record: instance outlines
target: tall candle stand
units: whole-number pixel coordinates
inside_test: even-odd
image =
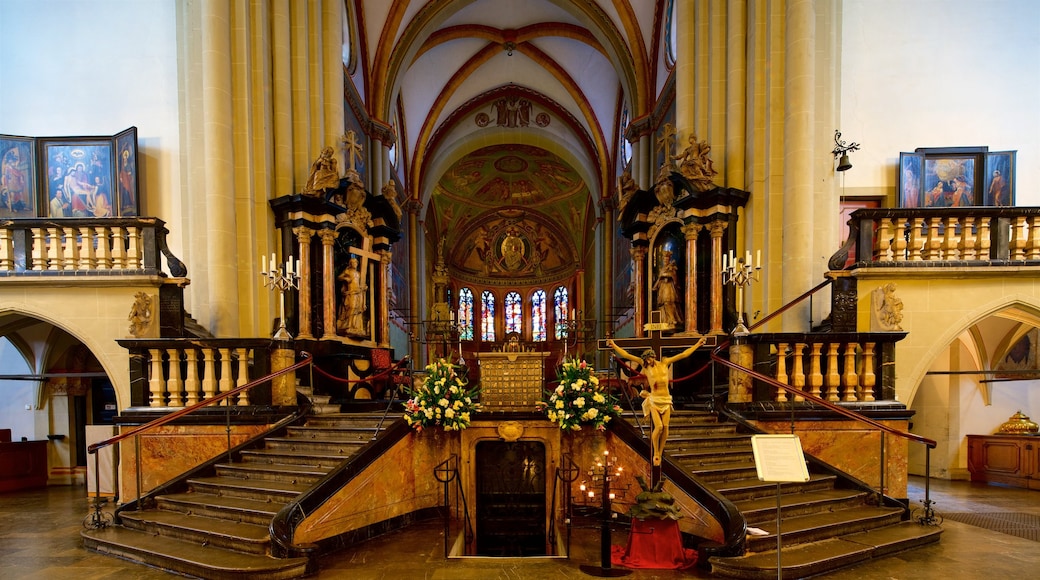
[[[556,328],[557,334],[563,337],[564,349],[564,358],[566,358],[569,350],[569,344],[573,338],[576,346],[579,335],[586,327],[586,322],[583,318],[583,312],[579,310],[572,312],[572,316],[556,323]]]
[[[601,566],[580,565],[580,571],[590,575],[600,577],[618,577],[630,574],[632,570],[612,567],[611,556],[611,526],[616,516],[611,508],[618,486],[617,482],[623,473],[623,468],[613,462],[608,450],[604,450],[602,460],[597,461],[596,465],[587,472],[590,479],[582,482],[578,489],[590,500],[594,500],[596,496],[595,488],[600,487],[600,494],[602,514],[600,526],[601,538]],[[615,492],[611,492],[612,482]]]
[[[272,253],[270,259],[270,269],[268,269],[267,256],[261,256],[261,274],[265,288],[277,291],[279,299],[279,326],[272,338],[279,340],[289,340],[293,338],[286,328],[285,319],[285,292],[291,289],[298,289],[300,277],[300,260],[286,259],[284,267],[277,264],[275,254]]]
[[[722,269],[722,284],[733,284],[736,290],[738,321],[732,333],[735,336],[744,336],[750,333],[745,323],[743,308],[744,289],[749,286],[755,281],[760,281],[761,261],[761,253],[759,249],[756,253],[756,261],[753,266],[751,252],[747,251],[744,257],[736,257],[731,250],[728,256],[723,254]]]

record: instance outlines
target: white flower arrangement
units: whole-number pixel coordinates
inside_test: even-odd
[[[430,426],[440,426],[446,431],[456,431],[464,429],[470,425],[472,413],[479,411],[482,407],[476,401],[476,389],[467,389],[467,383],[456,373],[455,366],[441,359],[426,366],[426,378],[422,384],[409,391],[410,399],[405,403],[406,411],[404,417],[407,423],[418,431]]]
[[[578,361],[569,358],[562,363],[559,373],[559,380],[555,389],[545,392],[546,400],[537,402],[537,409],[545,413],[550,421],[557,423],[562,430],[580,430],[584,424],[599,430],[605,430],[608,422],[620,415],[621,409],[617,404],[616,398],[600,389],[598,378],[592,374],[591,369],[584,360]]]

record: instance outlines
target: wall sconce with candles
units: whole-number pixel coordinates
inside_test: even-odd
[[[744,323],[743,304],[744,289],[754,281],[758,281],[761,269],[761,250],[756,251],[756,263],[752,265],[752,257],[749,249],[743,258],[737,258],[732,250],[727,255],[723,253],[722,266],[722,284],[734,284],[737,294],[737,303],[738,321],[732,333],[735,337],[749,334],[749,330]]]
[[[860,145],[854,142],[846,144],[841,138],[841,132],[835,129],[835,147],[832,152],[834,158],[839,160],[836,170],[840,172],[848,171],[852,166],[848,156],[849,152],[858,150]]]
[[[268,269],[267,256],[261,255],[261,273],[264,287],[278,292],[280,317],[279,327],[272,337],[278,340],[292,340],[292,336],[288,331],[285,324],[285,292],[290,289],[298,289],[300,277],[300,260],[293,261],[292,257],[287,258],[283,268],[277,264],[275,254],[272,253],[270,259],[270,270]]]

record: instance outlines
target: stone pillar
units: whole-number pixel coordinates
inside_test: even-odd
[[[697,305],[697,276],[696,243],[703,226],[697,223],[691,223],[683,226],[682,230],[685,236],[686,244],[685,299],[684,303],[685,321],[683,332],[693,334],[697,332],[697,320],[698,316]]]
[[[313,229],[301,226],[293,229],[293,233],[297,236],[299,252],[300,268],[298,315],[298,339],[314,339],[311,333],[312,325],[311,283],[312,271],[310,264],[311,237],[316,233]]]
[[[603,251],[601,266],[602,275],[601,279],[602,292],[601,309],[599,319],[608,322],[606,328],[608,333],[613,334],[614,322],[614,293],[613,288],[615,283],[614,254],[615,202],[617,192],[614,196],[610,196],[602,201],[602,220],[600,224],[601,240]]]
[[[408,280],[410,288],[409,295],[409,304],[410,312],[413,317],[420,317],[421,310],[420,293],[425,291],[425,286],[420,275],[420,256],[419,249],[421,237],[421,229],[419,223],[419,216],[422,206],[414,196],[408,200],[406,209],[408,220],[408,253],[409,261]],[[412,333],[410,349],[412,361],[422,366],[425,359],[421,356],[423,351],[420,341],[421,331]]]
[[[812,0],[792,0],[787,4],[786,13],[784,112],[783,216],[782,223],[784,244],[782,250],[782,303],[786,303],[813,286],[813,277],[814,187],[814,145],[815,37],[815,11]],[[805,329],[810,318],[808,302],[795,306],[782,316],[784,330]]]
[[[337,231],[324,229],[318,232],[322,242],[323,300],[323,318],[322,339],[331,339],[336,338],[336,276],[333,251],[333,245],[337,237]]]
[[[751,402],[753,398],[753,380],[748,374],[731,369],[729,373],[729,393],[728,402],[733,403],[744,403]],[[742,339],[735,337],[729,348],[730,361],[746,368],[753,368],[754,360],[753,346],[748,344]]]
[[[710,301],[710,334],[723,334],[723,310],[724,298],[721,271],[721,259],[723,250],[722,243],[722,236],[728,226],[728,222],[717,220],[706,226],[710,234],[711,248],[710,247],[711,259],[710,270],[711,278]]]
[[[279,376],[272,380],[271,394],[272,398],[272,406],[296,406],[296,380],[295,371]],[[275,347],[271,352],[271,371],[276,372],[289,367],[295,363],[295,352],[290,341],[275,341]]]
[[[389,347],[389,294],[390,282],[389,271],[392,259],[392,253],[388,250],[380,250],[379,288],[381,289],[381,297],[379,300],[379,324],[378,335],[379,345],[384,348]]]

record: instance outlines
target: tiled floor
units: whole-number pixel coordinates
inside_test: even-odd
[[[51,487],[43,490],[0,493],[0,576],[6,580],[41,579],[168,579],[176,577],[165,572],[86,551],[81,546],[79,529],[88,512],[83,487]],[[596,529],[577,529],[573,531],[572,554],[569,559],[520,559],[476,558],[444,560],[440,523],[426,523],[323,558],[317,579],[386,580],[405,579],[458,580],[590,578],[578,568],[583,564],[599,565],[599,535]],[[1040,543],[947,519],[940,543],[827,575],[828,580],[907,580],[940,578],[944,580],[1030,577],[1040,570]],[[1040,516],[1040,492],[977,484],[932,480],[932,494],[938,512],[986,512],[1017,513]],[[697,569],[685,571],[636,570],[628,579],[711,578],[707,572]],[[911,478],[910,498],[918,505],[924,494],[922,479]],[[617,544],[625,543],[625,533],[617,532],[612,541]]]

